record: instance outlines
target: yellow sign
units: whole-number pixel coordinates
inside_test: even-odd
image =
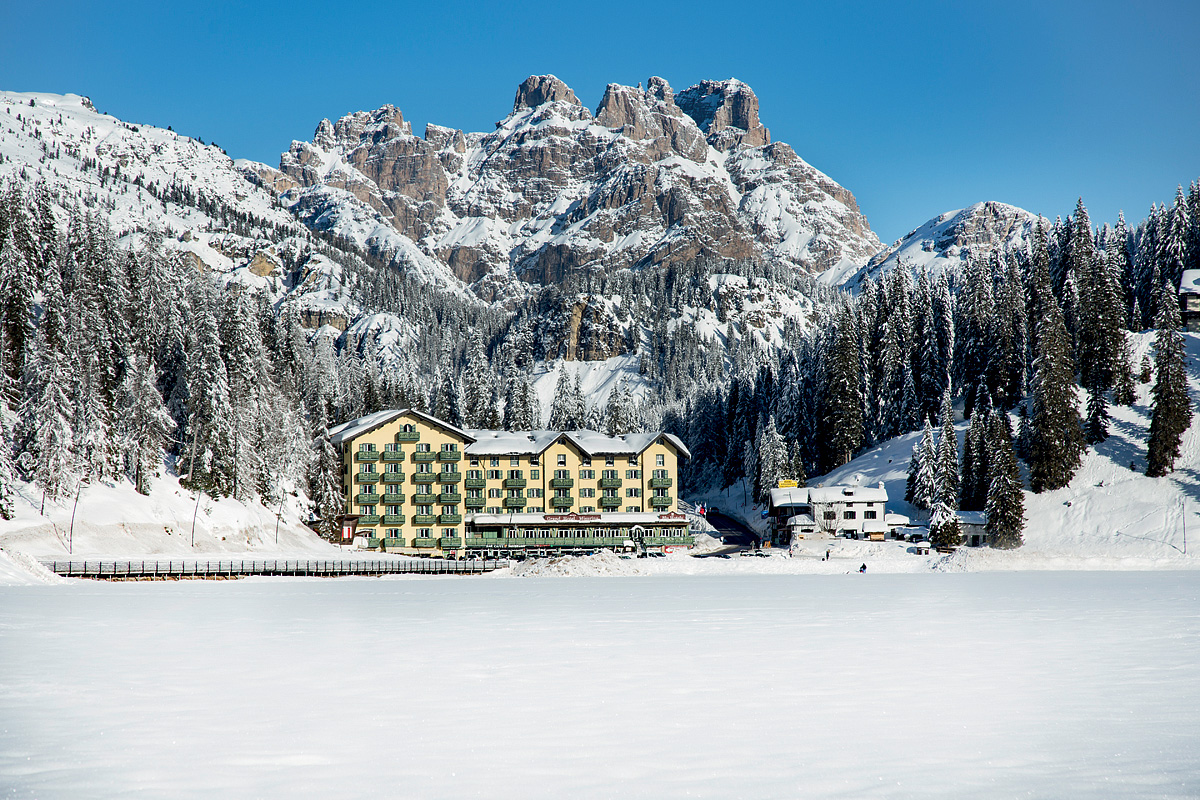
[[[798,488],[798,480],[779,480],[777,483],[777,488]]]

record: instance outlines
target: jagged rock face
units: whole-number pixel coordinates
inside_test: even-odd
[[[734,146],[743,145],[754,147],[770,144],[769,130],[758,121],[759,100],[748,85],[733,79],[724,81],[704,81],[680,93],[677,100],[680,107],[708,136],[709,143],[718,150],[727,150]]]
[[[371,245],[382,240],[378,226],[365,235],[364,213],[338,211],[338,204],[357,201],[404,240],[490,300],[523,293],[519,281],[553,285],[577,270],[604,270],[679,262],[702,256],[729,258],[779,257],[811,273],[839,264],[864,263],[880,246],[850,193],[800,159],[787,145],[771,144],[768,130],[758,122],[758,100],[748,86],[737,81],[706,82],[676,94],[663,78],[651,78],[645,89],[609,84],[593,117],[564,82],[548,75],[528,77],[517,90],[512,113],[488,133],[470,133],[430,124],[423,138],[417,137],[394,106],[349,115],[334,123],[321,121],[311,143],[295,142],[281,160],[280,172],[301,186],[284,197],[302,219]],[[339,229],[338,219],[354,220]]]

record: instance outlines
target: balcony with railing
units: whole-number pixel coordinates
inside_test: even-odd
[[[405,522],[405,515],[401,514],[397,515],[389,514],[384,514],[381,519],[383,525],[403,525]]]
[[[617,497],[602,497],[598,499],[601,507],[606,509],[619,508],[621,504],[621,498]]]
[[[405,495],[401,493],[390,492],[382,495],[381,502],[386,505],[395,505],[402,504],[405,500]]]
[[[653,496],[649,498],[649,504],[656,508],[664,508],[673,505],[673,499],[669,496]]]
[[[552,478],[550,483],[551,488],[557,489],[562,488],[572,488],[574,485],[574,480],[571,478]]]
[[[382,452],[382,461],[387,462],[403,462],[405,459],[405,454],[401,451],[390,451],[386,450]]]
[[[570,497],[556,497],[558,496],[550,498],[550,505],[556,509],[563,508],[571,508],[574,504],[574,498]]]
[[[370,526],[377,525],[380,520],[380,515],[360,515],[358,519],[358,526]]]
[[[436,454],[432,452],[413,452],[410,457],[412,462],[433,462],[436,458]]]
[[[415,484],[431,484],[435,482],[436,478],[436,474],[431,472],[425,473],[418,472],[413,474],[411,477],[411,481]]]
[[[438,496],[437,502],[440,504],[456,504],[461,502],[462,498],[461,494],[444,492]]]
[[[415,537],[412,541],[413,548],[428,549],[436,548],[440,540],[436,537]]]
[[[525,479],[521,478],[506,478],[503,482],[503,487],[506,489],[522,489],[526,487],[527,483]]]
[[[481,489],[486,487],[486,480],[481,478],[466,478],[464,484],[467,489]]]
[[[467,497],[463,500],[463,504],[468,508],[483,508],[486,504],[486,499],[481,497]]]
[[[463,540],[459,537],[442,537],[441,542],[441,548],[444,550],[461,548],[463,545]]]
[[[373,472],[354,472],[354,483],[378,483],[382,476],[381,473]]]
[[[376,493],[359,493],[354,496],[354,502],[358,504],[377,504],[380,500],[380,495]]]
[[[439,480],[443,483],[456,483],[462,481],[462,474],[459,472],[438,472]]]
[[[438,519],[438,524],[445,525],[454,525],[461,524],[462,520],[462,514],[441,514]]]
[[[436,519],[435,515],[424,515],[418,514],[413,516],[413,524],[418,525],[431,525],[435,523]]]
[[[622,478],[601,478],[599,482],[600,488],[620,488],[622,485]]]
[[[455,450],[442,450],[438,452],[438,460],[442,462],[456,462],[460,461],[462,457],[462,452]]]
[[[518,509],[523,508],[526,504],[526,498],[520,497],[507,497],[503,499],[505,508],[514,508]]]
[[[395,434],[395,440],[398,442],[417,442],[420,438],[420,431],[402,431]]]
[[[382,540],[382,543],[385,549],[397,549],[405,547],[405,539],[402,537],[387,537]]]
[[[672,486],[673,480],[668,477],[656,477],[650,479],[649,484],[650,488],[668,488]]]
[[[376,462],[379,458],[379,451],[360,450],[355,452],[355,460],[359,462]]]
[[[437,500],[437,495],[427,492],[419,492],[411,496],[411,501],[413,505],[421,506],[422,505],[433,505]]]

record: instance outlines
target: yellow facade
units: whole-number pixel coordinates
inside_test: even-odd
[[[357,520],[356,535],[380,541],[388,550],[412,554],[463,553],[470,514],[542,514],[669,513],[678,509],[678,449],[666,437],[638,435],[645,443],[637,453],[587,453],[575,439],[581,434],[539,434],[539,439],[519,440],[519,435],[495,431],[498,441],[476,441],[475,437],[494,433],[461,431],[417,411],[398,412],[373,426],[369,417],[346,424],[353,430],[341,440],[346,515]],[[623,442],[585,432],[588,443]],[[500,452],[511,444],[531,452]]]

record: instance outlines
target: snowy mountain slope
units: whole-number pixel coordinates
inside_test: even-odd
[[[932,273],[955,272],[969,259],[984,260],[997,250],[1003,253],[1026,250],[1039,217],[1018,207],[987,200],[964,209],[946,212],[928,221],[874,256],[862,268],[849,270],[830,270],[820,277],[827,284],[857,288],[866,277],[876,278],[889,272],[899,264],[904,263],[914,270],[927,269]],[[1045,226],[1049,229],[1049,221],[1042,218]]]
[[[245,162],[235,162],[217,147],[166,129],[128,123],[98,112],[88,98],[76,95],[0,92],[0,177],[21,185],[40,184],[57,204],[103,213],[113,231],[129,245],[150,232],[158,233],[165,247],[201,270],[222,274],[224,282],[266,289],[274,300],[295,303],[304,323],[313,327],[330,321],[343,330],[360,309],[344,287],[343,267],[313,247],[318,243],[307,227],[282,206]],[[326,243],[319,243],[326,250],[337,249]]]
[[[395,230],[487,299],[523,294],[517,279],[540,284],[557,283],[573,271],[671,263],[706,255],[730,258],[777,258],[810,272],[864,263],[880,246],[850,193],[800,159],[788,145],[773,143],[757,117],[758,102],[749,87],[737,81],[707,82],[680,93],[681,106],[666,81],[652,77],[646,89],[609,84],[594,116],[557,77],[533,75],[519,87],[512,112],[489,133],[469,133],[430,124],[423,138],[414,135],[398,109],[390,105],[319,124],[311,142],[294,142],[276,170],[260,169],[264,182],[282,189],[280,199],[310,225],[326,227],[366,247],[389,241],[380,228]]]

